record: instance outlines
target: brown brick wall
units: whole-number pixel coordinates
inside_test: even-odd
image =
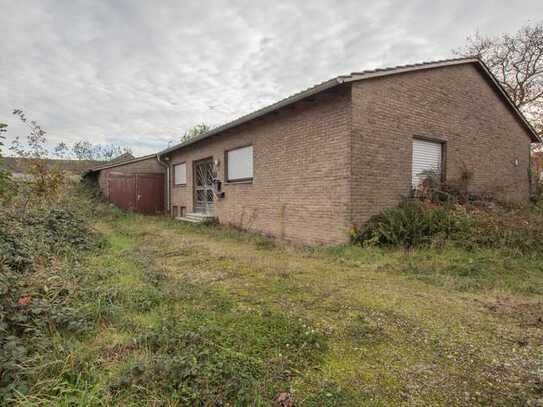
[[[352,219],[354,224],[362,224],[372,215],[397,204],[401,196],[409,193],[411,182],[412,139],[415,135],[446,141],[446,176],[449,181],[458,178],[464,164],[474,175],[470,189],[475,192],[492,192],[501,200],[516,201],[527,200],[529,192],[528,171],[530,142],[526,132],[486,80],[472,64],[449,67],[390,76],[354,83],[352,87],[352,175]],[[517,168],[513,163],[515,159],[520,160]]]
[[[210,157],[220,160],[218,170],[219,178],[224,181],[225,151],[252,143],[254,158],[254,179],[252,183],[238,184],[223,183],[225,198],[216,202],[216,209],[219,221],[281,238],[313,244],[328,244],[348,241],[350,186],[350,150],[350,87],[340,87],[332,91],[318,95],[311,101],[300,102],[275,114],[270,114],[244,125],[172,153],[170,159],[171,164],[187,162],[187,186],[172,186],[172,205],[186,207],[186,212],[193,212],[193,161]]]
[[[186,212],[193,212],[193,162],[205,158],[219,159],[218,176],[224,182],[225,152],[230,149],[251,144],[254,152],[254,180],[250,183],[223,183],[225,198],[215,203],[219,221],[282,238],[313,244],[336,244],[348,241],[348,232],[353,225],[359,225],[385,208],[397,205],[401,197],[410,194],[412,143],[414,136],[445,141],[445,171],[448,182],[458,178],[464,167],[474,173],[470,190],[480,193],[494,193],[497,198],[510,201],[527,200],[529,191],[528,173],[530,141],[525,130],[488,82],[473,65],[459,65],[372,79],[342,86],[314,97],[312,101],[304,101],[177,151],[170,153],[170,164],[187,162],[187,186],[172,186],[171,205],[185,208]],[[518,158],[519,166],[512,164]]]
[[[99,172],[98,179],[99,188],[107,199],[108,196],[107,181],[109,174],[146,174],[165,173],[165,168],[159,164],[155,157],[151,157],[147,159],[110,168],[104,169]]]

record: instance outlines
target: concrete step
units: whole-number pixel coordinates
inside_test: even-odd
[[[177,219],[179,220],[188,222],[193,223],[201,223],[213,221],[217,219],[215,215],[199,213],[188,213],[183,217],[178,217]]]
[[[216,219],[216,216],[208,214],[192,213],[189,213],[185,214],[185,217],[196,220],[201,220],[203,221]]]
[[[175,219],[181,221],[185,222],[198,224],[203,222],[202,220],[198,220],[186,217],[178,217]]]

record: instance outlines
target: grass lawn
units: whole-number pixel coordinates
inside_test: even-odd
[[[352,247],[310,249],[276,242],[224,227],[186,225],[164,218],[113,213],[94,224],[107,243],[81,265],[80,290],[73,305],[93,323],[84,335],[57,334],[37,373],[42,378],[18,404],[97,405],[273,405],[277,403],[314,406],[355,405],[524,405],[543,400],[543,257],[510,257],[496,250],[424,249],[413,251]]]

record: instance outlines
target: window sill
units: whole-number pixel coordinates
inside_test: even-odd
[[[173,185],[174,190],[176,188],[183,188],[187,186],[187,184],[176,184],[178,185]]]
[[[227,181],[223,184],[228,185],[245,184],[253,184],[253,179],[247,179],[243,180],[237,180]]]

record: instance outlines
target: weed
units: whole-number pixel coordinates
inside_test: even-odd
[[[387,336],[384,331],[382,324],[370,318],[359,315],[348,327],[346,331],[346,336],[352,341],[357,344],[368,344],[377,343],[386,340]]]
[[[361,243],[413,247],[431,244],[433,239],[443,236],[445,239],[469,227],[468,218],[455,211],[451,211],[441,207],[426,207],[417,200],[405,200],[396,208],[385,209],[382,214],[371,219],[362,230],[354,233],[354,241]]]
[[[278,389],[283,388],[297,370],[316,362],[326,347],[322,337],[308,324],[270,311],[248,312],[233,308],[226,310],[222,306],[220,314],[208,308],[204,311],[188,308],[183,319],[165,318],[152,330],[137,338],[135,342],[139,348],[146,350],[141,356],[127,365],[115,383],[110,386],[110,391],[120,400],[138,393],[168,394],[171,399],[188,404],[199,403],[219,405],[235,402],[250,405],[262,391],[260,386],[264,380],[276,383],[266,397],[271,400]],[[207,291],[206,298],[224,295]],[[191,291],[197,291],[196,287],[192,286]]]
[[[11,399],[17,394],[24,395],[30,390],[30,376],[29,369],[33,366],[37,352],[47,348],[52,334],[58,332],[78,335],[84,333],[88,328],[88,321],[81,309],[73,306],[73,293],[77,283],[77,272],[73,273],[73,268],[78,268],[80,259],[87,253],[98,247],[98,240],[88,225],[75,214],[62,208],[43,209],[39,208],[30,208],[24,211],[3,208],[0,218],[0,355],[0,402]],[[62,265],[58,264],[60,257],[66,260]]]
[[[534,211],[499,208],[501,210],[486,210],[471,206],[464,207],[435,205],[414,200],[405,200],[396,208],[385,209],[383,213],[372,218],[359,230],[353,230],[353,241],[366,246],[371,245],[392,246],[409,248],[418,247],[441,247],[450,242],[457,246],[470,250],[477,250],[481,248],[496,248],[505,249],[515,255],[543,253],[543,218]]]
[[[539,281],[543,273],[543,262],[537,257],[512,257],[508,254],[495,249],[489,249],[473,251],[467,251],[461,248],[449,247],[445,250],[425,249],[404,253],[399,267],[394,266],[390,269],[395,269],[413,276],[420,280],[430,284],[454,289],[462,291],[471,291],[495,289],[507,290],[529,294],[543,294],[543,287]]]

